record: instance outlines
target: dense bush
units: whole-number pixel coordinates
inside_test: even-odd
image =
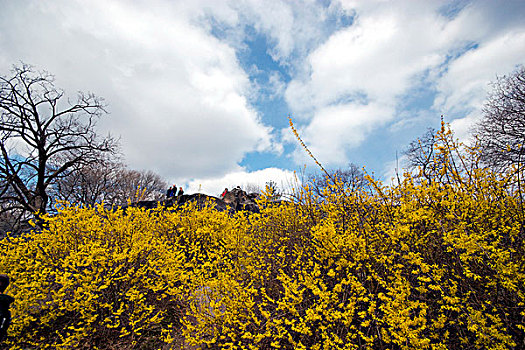
[[[13,349],[43,348],[154,349],[165,348],[242,349],[461,349],[475,348],[508,349],[525,347],[525,239],[523,206],[516,168],[500,174],[477,167],[477,152],[455,144],[445,126],[437,135],[435,158],[425,176],[407,174],[397,186],[385,186],[369,178],[370,187],[351,191],[331,181],[320,199],[306,188],[296,195],[296,202],[278,205],[266,204],[259,214],[228,215],[209,208],[198,210],[190,206],[180,211],[129,209],[112,211],[102,207],[90,208],[64,207],[57,216],[47,218],[47,227],[42,233],[1,240],[0,271],[13,277],[9,292],[16,297],[10,339]]]

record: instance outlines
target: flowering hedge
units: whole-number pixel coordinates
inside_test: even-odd
[[[385,186],[369,178],[372,187],[349,192],[336,180],[326,188],[321,199],[305,188],[296,195],[296,202],[277,205],[263,202],[261,213],[229,215],[210,208],[198,210],[190,205],[178,210],[128,208],[124,211],[95,208],[63,207],[56,216],[48,217],[44,232],[1,240],[0,273],[8,273],[13,281],[7,292],[16,298],[9,341],[13,349],[181,349],[442,349],[475,348],[508,349],[525,347],[525,283],[524,212],[515,170],[499,175],[476,166],[476,152],[466,153],[452,141],[449,131],[441,130],[434,163],[430,165],[431,178],[407,174],[397,186]]]

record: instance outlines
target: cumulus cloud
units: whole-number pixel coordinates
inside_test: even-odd
[[[489,41],[482,43],[474,50],[469,51],[451,63],[446,71],[437,81],[438,94],[434,102],[434,108],[441,111],[450,118],[454,118],[452,126],[458,137],[464,140],[468,135],[472,124],[479,120],[482,106],[491,88],[489,82],[496,80],[497,76],[508,74],[514,70],[517,64],[525,63],[524,57],[525,49],[525,27],[520,31],[513,31]]]
[[[268,168],[261,170],[249,172],[241,168],[237,170],[220,177],[193,179],[188,184],[188,189],[189,193],[198,192],[210,195],[217,196],[221,194],[225,187],[231,189],[238,186],[244,189],[258,189],[263,190],[267,182],[272,181],[276,183],[278,188],[283,191],[290,191],[292,186],[296,184],[298,180],[295,176],[294,172],[276,168]]]
[[[393,111],[390,106],[377,103],[372,103],[364,105],[354,104],[349,104],[329,106],[320,109],[316,112],[316,116],[301,133],[306,140],[314,140],[309,148],[320,162],[324,164],[333,164],[340,165],[345,164],[347,150],[360,144],[364,141],[366,135],[376,123],[382,123],[388,116],[393,116]],[[304,152],[301,152],[299,157],[304,157]]]
[[[407,42],[409,38],[396,38],[400,19],[388,16],[364,20],[359,23],[332,36],[329,40],[310,55],[309,62],[312,74],[307,78],[306,84],[300,80],[292,82],[287,92],[289,101],[294,109],[313,108],[339,103],[346,100],[358,100],[361,94],[367,99],[384,101],[388,102],[406,89],[411,75],[425,67],[436,58],[431,55],[411,55],[405,47],[400,46],[399,42]]]
[[[240,67],[233,49],[196,25],[193,19],[198,16],[181,3],[159,2],[146,3],[115,1],[63,1],[47,2],[27,1],[3,7],[0,17],[0,59],[2,71],[7,71],[6,64],[21,60],[49,70],[57,76],[57,84],[72,92],[79,90],[91,90],[105,97],[112,115],[101,125],[122,137],[123,149],[131,166],[156,170],[165,176],[170,178],[221,175],[235,168],[247,152],[272,150],[271,128],[262,122],[258,113],[246,98],[250,88],[248,76]]]
[[[354,14],[345,10],[337,1],[329,2],[322,2],[311,0],[292,2],[284,0],[265,1],[255,0],[234,0],[230,1],[200,1],[205,4],[206,15],[201,17],[202,25],[207,26],[210,31],[217,28],[221,33],[221,37],[233,47],[243,49],[245,38],[250,36],[251,29],[264,36],[268,42],[267,53],[276,61],[283,66],[293,69],[309,52],[327,39],[337,28],[344,27]]]
[[[384,125],[394,117],[397,100],[417,81],[417,75],[440,62],[439,50],[440,44],[431,38],[432,33],[443,26],[444,20],[439,16],[434,15],[433,9],[421,9],[417,17],[407,20],[412,15],[411,11],[405,12],[403,8],[392,9],[390,5],[387,9],[374,7],[375,10],[355,8],[357,19],[353,25],[336,33],[309,55],[302,74],[290,83],[286,92],[287,101],[297,115],[304,118],[308,125],[305,129],[304,139],[311,145],[311,149],[326,155],[322,158],[329,164],[345,164],[348,160],[344,153],[362,143],[370,131]],[[423,26],[428,29],[423,31],[417,29]]]
[[[347,152],[365,142],[372,131],[392,123],[399,125],[404,115],[403,109],[409,93],[424,85],[436,93],[434,108],[439,111],[450,111],[478,107],[483,99],[486,85],[494,77],[495,67],[507,72],[523,59],[525,41],[523,35],[525,24],[520,13],[524,6],[516,2],[505,3],[502,7],[492,2],[476,2],[468,3],[425,1],[399,1],[386,3],[381,1],[340,1],[346,12],[355,12],[355,22],[350,26],[339,30],[309,54],[300,71],[289,84],[285,93],[287,101],[301,125],[305,142],[328,164],[344,164],[348,162]],[[473,121],[472,117],[462,123],[454,123],[463,130]]]
[[[397,1],[393,2],[344,0],[324,1],[304,0],[299,2],[246,0],[232,1],[196,0],[192,2],[97,0],[87,2],[78,0],[45,2],[33,0],[3,2],[0,14],[0,70],[6,73],[11,64],[22,60],[56,74],[58,84],[70,92],[90,90],[106,98],[111,114],[100,126],[122,137],[123,148],[131,167],[152,169],[171,179],[227,179],[227,173],[246,174],[239,165],[249,152],[272,152],[277,155],[290,149],[279,142],[291,142],[289,130],[273,130],[270,118],[266,119],[256,101],[280,101],[283,95],[305,141],[326,166],[348,164],[350,151],[366,144],[377,129],[399,134],[399,129],[414,124],[418,115],[445,114],[459,132],[465,133],[478,116],[489,82],[499,75],[509,73],[516,64],[523,63],[525,36],[524,6],[522,1]],[[253,66],[254,71],[265,69],[264,86],[252,76],[252,66],[243,68],[238,58],[248,47],[254,31],[265,40],[267,53],[273,58],[272,68]],[[424,88],[431,101],[421,108],[410,95]],[[295,155],[296,164],[304,163],[304,155]],[[410,110],[405,109],[408,103],[415,103]]]

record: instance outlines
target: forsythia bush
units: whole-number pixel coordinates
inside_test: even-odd
[[[296,202],[275,205],[263,200],[261,214],[229,214],[206,208],[185,207],[181,210],[128,208],[124,211],[95,208],[64,207],[56,216],[48,217],[45,231],[1,240],[0,272],[9,274],[13,281],[7,292],[16,297],[9,340],[13,349],[431,349],[502,349],[525,348],[525,216],[517,168],[501,175],[477,167],[476,150],[464,150],[443,125],[433,157],[424,176],[407,174],[397,186],[385,186],[369,178],[371,187],[349,192],[337,179],[317,198],[306,188],[296,195]]]

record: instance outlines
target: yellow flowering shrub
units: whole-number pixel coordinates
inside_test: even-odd
[[[389,187],[369,178],[370,187],[351,191],[334,179],[319,199],[306,187],[297,194],[294,202],[275,204],[263,198],[260,213],[239,213],[232,215],[207,207],[202,210],[190,205],[177,210],[161,208],[150,210],[131,208],[114,210],[63,206],[57,215],[48,218],[45,231],[1,240],[0,272],[9,274],[13,281],[7,292],[16,298],[9,338],[12,349],[439,349],[477,348],[510,349],[525,347],[525,282],[524,213],[517,168],[499,175],[477,166],[475,149],[469,150],[453,141],[451,133],[444,127],[438,134],[434,161],[424,175],[407,173],[400,184]]]

